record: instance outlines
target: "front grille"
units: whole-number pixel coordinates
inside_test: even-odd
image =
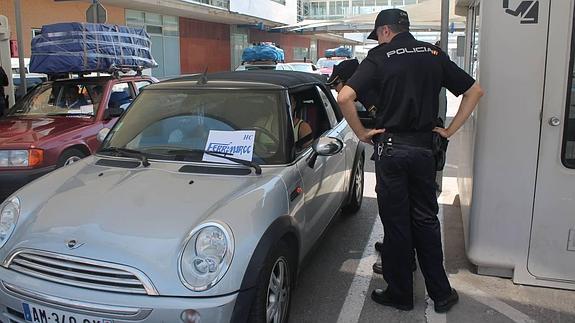
[[[22,251],[18,251],[9,258],[5,266],[14,271],[41,279],[63,284],[92,289],[112,292],[138,294],[157,295],[157,292],[147,277],[142,273],[134,269],[129,267],[65,255],[33,250],[26,250]]]

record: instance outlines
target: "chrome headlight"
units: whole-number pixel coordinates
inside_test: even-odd
[[[188,288],[194,291],[204,291],[209,289],[215,285],[225,274],[230,266],[234,250],[234,243],[231,231],[226,225],[220,223],[210,222],[196,227],[191,233],[184,247],[179,260],[179,272],[182,283]]]
[[[4,245],[10,237],[14,230],[20,214],[20,202],[17,197],[13,197],[2,204],[0,211],[0,248],[4,246]]]

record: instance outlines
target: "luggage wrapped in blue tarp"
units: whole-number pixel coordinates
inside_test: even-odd
[[[325,57],[329,58],[332,57],[344,57],[351,58],[352,54],[351,49],[341,46],[337,48],[329,49],[325,50]]]
[[[281,49],[271,44],[259,44],[251,47],[245,48],[242,54],[242,61],[245,62],[266,61],[283,62],[285,58],[283,49]]]
[[[146,31],[140,28],[106,24],[76,23],[60,23],[42,26],[41,34],[32,39],[32,53],[29,68],[30,72],[50,74],[71,73],[112,72],[115,68],[127,68],[140,69],[156,67],[157,65],[150,52],[151,42]]]
[[[326,58],[330,58],[336,56],[335,53],[335,49],[326,49],[325,52],[325,56]]]

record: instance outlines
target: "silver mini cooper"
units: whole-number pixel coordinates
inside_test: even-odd
[[[0,322],[80,323],[139,322],[287,322],[291,295],[301,261],[341,209],[348,214],[358,211],[362,203],[364,148],[343,118],[335,100],[319,76],[307,73],[274,71],[245,71],[186,77],[146,87],[115,126],[101,131],[102,148],[97,154],[40,178],[12,195],[0,207]]]

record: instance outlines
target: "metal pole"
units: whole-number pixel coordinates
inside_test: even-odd
[[[441,48],[446,54],[448,49],[448,45],[449,15],[449,0],[442,0],[441,9],[441,35],[440,40]]]
[[[25,94],[27,89],[26,80],[26,76],[24,56],[24,49],[22,35],[22,28],[21,11],[20,0],[15,0],[15,11],[16,23],[17,39],[18,49],[20,80],[20,93]]]
[[[448,44],[449,16],[450,12],[449,7],[449,0],[441,0],[441,26],[440,47],[444,53],[448,54]],[[440,92],[439,111],[439,117],[443,119],[446,125],[444,126],[448,126],[448,123],[446,119],[447,106],[447,102],[446,91],[444,87]],[[436,176],[436,181],[438,185],[440,191],[441,191],[442,183],[443,172],[438,172]]]
[[[93,9],[93,23],[96,23],[98,18],[97,16],[97,12],[96,7],[94,11]],[[93,0],[92,2],[93,4],[97,4],[98,2],[98,0]]]
[[[441,0],[441,28],[440,47],[444,53],[449,54],[448,51],[449,35],[448,37],[449,21],[449,16],[450,12],[449,7],[449,0]],[[443,88],[440,94],[439,117],[446,121],[446,117],[447,103],[446,92]]]

